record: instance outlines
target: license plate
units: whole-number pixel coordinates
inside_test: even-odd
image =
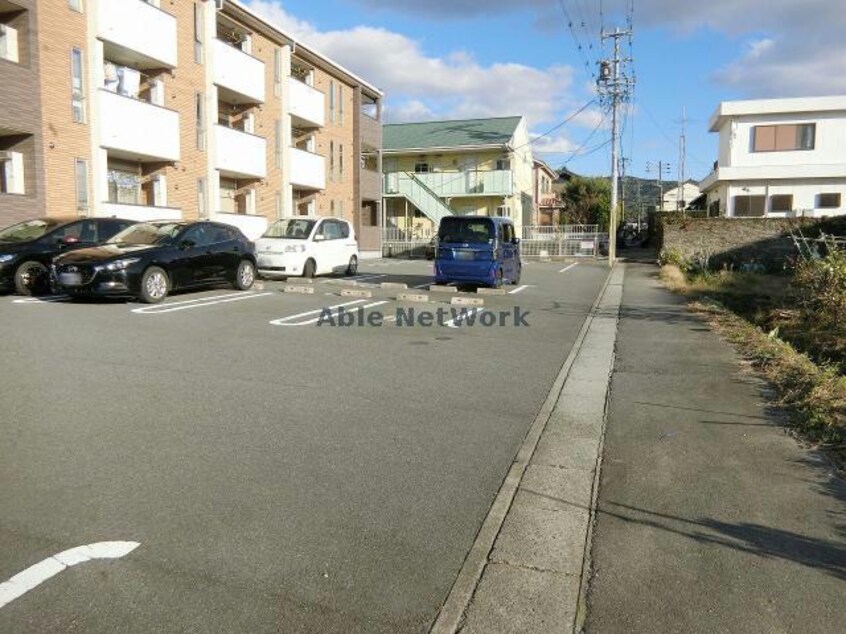
[[[474,252],[470,251],[455,251],[455,259],[460,260],[467,261],[475,259]]]
[[[62,285],[69,286],[78,286],[82,284],[82,277],[80,273],[63,273],[59,275],[59,281]]]

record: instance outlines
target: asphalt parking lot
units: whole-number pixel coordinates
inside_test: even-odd
[[[223,288],[173,296],[155,307],[126,301],[72,303],[63,298],[0,297],[0,321],[3,325],[0,448],[0,584],[57,553],[86,544],[125,540],[139,545],[120,559],[84,562],[61,571],[0,608],[0,631],[19,632],[425,632],[435,619],[530,424],[542,404],[609,272],[602,262],[526,263],[520,287],[506,287],[507,295],[485,297],[485,311],[523,316],[526,327],[507,320],[489,328],[452,319],[449,293],[431,293],[429,304],[396,302],[397,290],[376,287],[386,281],[422,287],[431,283],[431,262],[362,261],[355,288],[373,290],[371,298],[341,297],[342,279],[318,278],[310,295],[283,293],[285,282],[268,282],[246,294]],[[381,315],[381,326],[339,326],[339,310]],[[402,324],[410,308],[436,315],[432,326]]]

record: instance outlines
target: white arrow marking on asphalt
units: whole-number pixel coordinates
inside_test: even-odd
[[[577,264],[579,263],[574,263],[570,265],[559,271],[559,273],[565,273],[570,270],[579,265]]]
[[[214,305],[231,302],[264,297],[275,295],[271,292],[259,293],[245,292],[247,293],[237,293],[218,296],[214,296],[159,305],[149,306],[133,309],[132,312],[138,314],[161,314],[196,308],[201,308]]]
[[[450,328],[460,328],[464,317],[468,318],[475,315],[479,312],[479,308],[472,308],[463,315],[459,314],[458,318],[455,318],[450,320],[445,323],[446,326]]]
[[[116,542],[102,542],[77,547],[61,552],[34,565],[14,576],[4,583],[0,583],[0,609],[6,605],[69,567],[92,560],[122,558],[137,548],[140,544],[136,542]]]

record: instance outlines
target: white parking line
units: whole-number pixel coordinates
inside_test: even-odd
[[[577,266],[578,266],[578,262],[570,265],[559,271],[559,273],[565,273],[570,270]]]
[[[367,280],[378,279],[387,277],[387,275],[361,275],[363,276],[358,276],[347,278],[349,280],[358,282],[359,281],[363,281]]]
[[[513,290],[509,291],[509,294],[516,294],[520,293],[528,288],[533,287],[535,286],[533,285],[523,285]]]
[[[321,308],[274,320],[269,322],[271,325],[278,326],[296,326],[305,325],[308,323],[315,323],[319,320],[319,316],[312,321],[301,323],[287,323],[302,318],[317,314],[321,314],[324,310],[329,310],[333,311],[340,308],[364,303],[366,300],[356,300],[347,302],[323,308]]]
[[[426,282],[428,283],[418,285],[411,287],[414,289],[421,289],[429,287],[432,283],[430,282]]]
[[[71,298],[66,295],[57,295],[43,298],[35,297],[31,297],[13,300],[13,304],[38,304],[62,302],[66,301]]]
[[[259,293],[246,292],[244,293],[233,293],[225,295],[214,296],[159,305],[147,306],[141,308],[133,309],[131,313],[142,314],[155,315],[210,306],[249,299],[253,299],[275,295],[276,294],[271,292]]]
[[[356,309],[366,310],[369,308],[374,308],[388,303],[387,301],[375,302],[361,306],[357,304],[364,304],[364,299],[358,299],[353,302],[346,302],[342,304],[336,304],[333,306],[327,306],[288,317],[283,317],[269,322],[273,326],[286,326],[290,327],[307,326],[318,322],[325,311],[332,313],[340,308],[345,308],[348,306],[356,306]],[[296,319],[302,319],[304,316],[309,318],[302,321],[293,321]],[[317,317],[312,317],[312,315],[317,315]]]
[[[103,559],[117,559],[125,556],[137,548],[140,544],[136,542],[117,542],[102,542],[81,546],[64,551],[47,558],[12,577],[7,581],[0,584],[0,609],[6,605],[69,567],[92,560]]]

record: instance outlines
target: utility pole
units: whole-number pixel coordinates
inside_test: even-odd
[[[677,210],[685,212],[686,202],[683,195],[686,177],[686,126],[687,122],[686,111],[686,105],[683,109],[683,115],[681,125],[681,129],[679,153],[679,170],[678,183]]]
[[[616,28],[612,33],[602,32],[602,41],[612,39],[614,43],[614,54],[613,59],[600,61],[600,75],[598,81],[600,92],[610,102],[612,113],[612,145],[611,206],[609,220],[609,265],[613,266],[616,259],[617,216],[619,200],[620,167],[619,163],[620,149],[620,108],[629,96],[633,82],[621,72],[621,65],[634,60],[621,58],[620,42],[622,38],[631,36],[632,31]]]
[[[631,158],[621,157],[620,160],[620,195],[621,217],[622,221],[626,222],[626,211],[627,209],[626,204],[627,200],[626,195],[626,185],[627,165],[631,163]]]
[[[658,161],[657,166],[657,187],[658,187],[656,211],[659,212],[663,211],[664,202],[663,198],[664,194],[663,189],[663,177],[665,174],[669,175],[671,167],[669,163],[662,161]],[[648,161],[646,170],[648,174],[655,165],[654,163]]]

